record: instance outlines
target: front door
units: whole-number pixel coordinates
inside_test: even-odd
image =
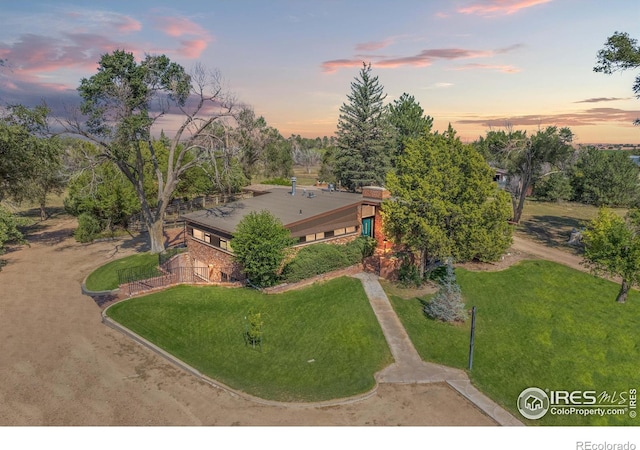
[[[362,233],[361,233],[363,236],[374,237],[373,223],[374,219],[373,217],[368,217],[370,218],[363,218],[362,221]]]

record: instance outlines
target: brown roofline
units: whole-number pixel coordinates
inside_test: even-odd
[[[359,200],[354,203],[338,208],[327,211],[298,221],[287,224],[284,224],[286,228],[302,225],[307,222],[333,214],[337,212],[340,212],[362,204],[362,200]]]

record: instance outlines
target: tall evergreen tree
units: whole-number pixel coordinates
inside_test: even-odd
[[[390,167],[390,156],[392,149],[391,133],[387,115],[387,109],[383,103],[386,96],[383,92],[383,87],[379,82],[377,76],[371,76],[371,64],[364,64],[358,76],[351,84],[351,93],[347,96],[348,102],[343,104],[340,110],[337,134],[337,151],[334,168],[336,177],[343,187],[353,191],[360,187],[367,185],[382,185],[386,174]]]
[[[413,96],[403,92],[401,97],[389,105],[389,119],[395,132],[395,144],[393,161],[395,166],[395,159],[403,153],[407,140],[417,138],[422,134],[430,132],[433,125],[433,117],[426,115],[425,117],[423,109]]]

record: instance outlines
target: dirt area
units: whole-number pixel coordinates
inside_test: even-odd
[[[456,264],[456,267],[461,267],[471,271],[496,271],[503,270],[524,259],[535,259],[537,258],[551,260],[581,271],[589,272],[588,268],[581,264],[583,260],[582,257],[560,249],[550,247],[546,245],[514,235],[513,240],[513,244],[500,261],[489,263],[472,262],[466,263]]]
[[[0,419],[0,425],[224,425],[493,425],[493,421],[446,385],[381,385],[373,397],[353,404],[330,407],[277,407],[258,404],[206,384],[172,365],[149,350],[134,343],[120,333],[103,325],[100,320],[100,308],[92,299],[81,294],[80,284],[90,271],[114,258],[125,256],[141,249],[144,245],[140,240],[130,239],[79,245],[71,238],[76,221],[66,216],[58,216],[43,223],[37,233],[30,237],[31,246],[14,249],[3,257],[7,262],[0,274]]]

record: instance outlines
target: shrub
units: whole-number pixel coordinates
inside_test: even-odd
[[[262,181],[262,184],[274,185],[285,186],[290,186],[291,184],[291,180],[287,178],[281,177],[277,177],[275,178],[269,179]]]
[[[307,247],[303,247],[291,261],[284,268],[282,274],[284,281],[289,282],[296,282],[317,275],[351,265],[350,260],[345,250],[346,246],[341,246],[322,243],[318,243]]]
[[[290,231],[283,226],[280,220],[268,211],[264,210],[260,212],[252,212],[244,217],[238,225],[233,239],[231,243],[237,259],[243,267],[251,282],[261,287],[270,286],[276,283],[278,279],[278,271],[285,257],[285,249],[295,242],[290,236]]]
[[[428,316],[441,321],[450,322],[459,321],[464,322],[468,317],[462,298],[460,287],[457,282],[452,262],[449,260],[446,267],[446,275],[441,281],[439,290],[430,302],[424,306],[424,311]]]
[[[74,236],[77,241],[83,243],[91,242],[93,240],[103,231],[104,227],[98,218],[89,213],[83,213],[78,216],[78,227],[74,233]]]
[[[413,262],[411,258],[407,255],[403,255],[401,264],[398,270],[398,280],[401,285],[405,287],[419,287],[422,283],[419,273],[419,269]]]
[[[371,256],[375,247],[376,243],[374,239],[366,237],[360,237],[344,245],[321,243],[315,244],[302,248],[294,258],[283,269],[282,276],[285,282],[295,282],[328,272],[360,263],[366,257]]]
[[[541,200],[548,201],[557,201],[555,202],[565,201],[571,199],[573,195],[573,189],[571,185],[571,179],[563,173],[557,172],[559,173],[554,173],[536,183],[533,190],[534,196]]]
[[[346,252],[351,265],[359,263],[364,259],[372,255],[377,245],[377,241],[370,237],[360,236],[346,244]]]

